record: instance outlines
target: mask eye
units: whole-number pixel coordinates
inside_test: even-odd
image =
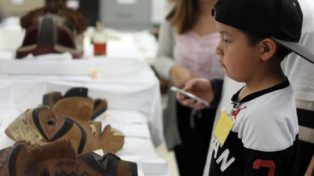
[[[47,120],[47,124],[50,125],[54,125],[55,123],[55,119],[50,118],[50,119]]]

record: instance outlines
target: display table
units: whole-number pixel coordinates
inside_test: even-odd
[[[89,37],[91,33],[89,29],[84,40],[84,58],[76,60],[71,59],[68,54],[53,56],[46,58],[42,57],[36,58],[29,57],[25,60],[15,60],[11,50],[0,50],[0,149],[13,144],[13,141],[6,136],[3,131],[11,121],[28,108],[32,108],[36,107],[42,103],[42,98],[45,93],[56,91],[63,93],[73,87],[85,87],[89,89],[88,94],[91,98],[104,98],[108,100],[108,111],[97,118],[104,125],[109,124],[125,133],[125,144],[122,150],[116,153],[123,159],[137,162],[139,167],[139,175],[169,175],[169,171],[166,162],[157,156],[154,147],[158,146],[163,140],[162,115],[161,99],[158,80],[146,60],[140,52],[133,35],[128,33],[116,33],[111,31],[108,46],[108,56],[93,57],[92,48]],[[9,39],[7,35],[1,34],[3,41],[0,41],[1,46],[6,46],[4,41]]]
[[[160,144],[163,136],[162,131],[161,104],[159,86],[159,82],[147,63],[143,61],[135,59],[112,59],[94,59],[61,61],[52,61],[38,60],[38,62],[31,60],[30,62],[17,60],[0,60],[0,70],[7,68],[7,75],[3,71],[0,77],[0,94],[11,95],[7,100],[20,109],[37,106],[41,103],[43,94],[53,91],[59,91],[63,93],[72,87],[85,87],[89,88],[89,95],[93,98],[105,98],[108,100],[110,109],[126,110],[132,110],[141,112],[147,117],[147,121],[149,126],[153,142],[156,146]],[[89,70],[95,70],[99,73],[99,78],[95,80],[88,74]],[[66,72],[75,73],[80,73],[81,76],[67,74]],[[35,76],[35,72],[40,72],[40,76]],[[11,68],[11,74],[8,68]],[[25,73],[22,76],[22,71]]]

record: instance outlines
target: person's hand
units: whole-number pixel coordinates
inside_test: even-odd
[[[193,78],[194,77],[190,71],[184,67],[179,65],[174,65],[170,70],[170,79],[173,84],[177,87],[182,88],[184,86],[185,82]]]
[[[206,79],[202,78],[195,78],[186,82],[183,88],[185,90],[193,94],[198,97],[203,99],[209,102],[210,103],[213,101],[214,97],[214,95],[210,81]],[[176,96],[177,99],[184,105],[189,106],[196,110],[205,108],[206,107],[203,103],[199,102],[196,101],[178,93]]]

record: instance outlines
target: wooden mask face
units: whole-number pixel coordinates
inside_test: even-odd
[[[42,145],[53,141],[66,140],[70,141],[73,147],[79,155],[81,153],[91,152],[98,149],[102,149],[105,152],[111,152],[115,153],[123,147],[124,141],[124,135],[119,131],[115,129],[108,125],[101,131],[101,124],[90,120],[88,121],[77,121],[70,117],[66,117],[55,113],[48,107],[39,107],[34,109],[30,109],[23,113],[10,124],[4,132],[12,139],[16,141],[25,141],[35,145]]]

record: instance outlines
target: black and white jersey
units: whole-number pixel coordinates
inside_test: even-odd
[[[288,80],[285,82],[264,90],[252,94],[247,96],[240,101],[237,101],[239,92],[232,97],[232,102],[229,107],[225,109],[228,117],[234,119],[234,124],[223,146],[221,146],[217,139],[213,139],[213,150],[211,163],[210,176],[296,176],[298,167],[297,156],[297,146],[298,124],[295,103],[292,88]]]

